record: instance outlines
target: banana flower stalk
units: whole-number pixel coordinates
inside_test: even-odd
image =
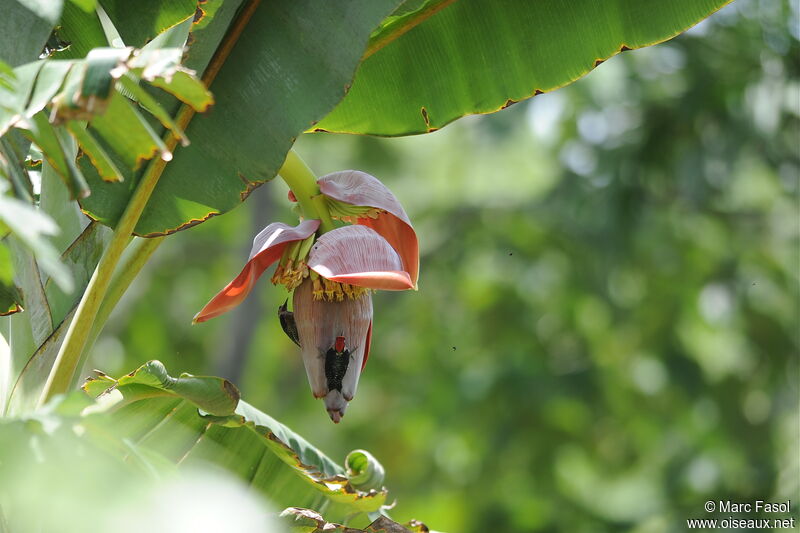
[[[249,258],[239,275],[217,294],[194,318],[194,323],[203,322],[227,312],[245,299],[261,275],[274,263],[279,263],[271,279],[274,284],[282,284],[293,293],[293,312],[288,311],[286,304],[279,308],[279,317],[284,331],[300,348],[312,393],[317,398],[322,398],[331,419],[337,424],[355,395],[360,375],[369,356],[373,316],[371,290],[404,290],[416,288],[419,258],[417,236],[406,213],[394,195],[376,178],[360,171],[344,171],[327,175],[316,181],[331,219],[348,224],[324,233],[320,233],[320,220],[312,219],[302,221],[296,226],[279,223],[271,223],[255,237]]]

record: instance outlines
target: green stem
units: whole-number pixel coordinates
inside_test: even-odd
[[[317,177],[294,150],[290,150],[283,165],[278,173],[287,184],[294,194],[297,200],[304,217],[308,219],[317,219],[321,220],[320,229],[322,233],[333,230],[335,226],[331,217],[323,196],[317,184]]]
[[[96,317],[92,324],[86,344],[76,369],[83,368],[90,351],[96,340],[106,323],[110,314],[130,285],[155,251],[163,241],[164,237],[154,238],[134,238],[133,242],[127,247],[119,264],[115,271],[105,296],[98,310]]]

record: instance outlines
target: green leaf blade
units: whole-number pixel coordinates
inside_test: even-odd
[[[214,102],[213,96],[197,78],[187,71],[177,70],[169,79],[163,78],[156,78],[151,83],[152,86],[157,87],[171,94],[184,103],[192,107],[195,111],[202,112],[206,111]]]
[[[386,502],[386,490],[359,491],[349,482],[344,469],[287,427],[238,398],[238,391],[228,382],[220,378],[187,376],[171,377],[161,363],[152,361],[117,380],[104,375],[88,380],[83,389],[97,398],[99,403],[93,410],[99,416],[110,413],[121,437],[129,440],[138,447],[158,453],[183,466],[204,463],[211,463],[232,472],[262,493],[277,505],[292,505],[318,508],[328,500],[347,513],[377,511]]]
[[[67,48],[55,52],[52,57],[64,59],[77,59],[84,58],[93,49],[110,45],[109,44],[99,18],[94,9],[86,11],[74,2],[68,2],[65,6],[60,25],[56,31],[57,37],[70,44]]]
[[[164,31],[182,22],[195,14],[197,4],[196,0],[149,0],[134,2],[126,0],[99,0],[102,6],[126,45],[139,48]]]
[[[41,65],[32,94],[25,110],[25,115],[29,117],[44,109],[62,87],[74,62],[62,60],[40,61]]]
[[[59,262],[59,254],[46,237],[58,233],[58,227],[48,216],[22,201],[4,196],[0,189],[0,221],[7,226],[16,237],[20,244],[32,251],[41,268],[65,291],[72,291],[74,284],[68,270]],[[30,275],[31,267],[27,266],[23,268],[15,268],[15,272]],[[11,254],[16,258],[24,255],[22,249]],[[52,330],[52,323],[45,334]],[[33,291],[25,291],[26,295]]]
[[[92,121],[92,130],[121,157],[126,168],[137,168],[143,161],[151,158],[160,152],[163,157],[170,157],[167,148],[149,124],[133,106],[129,100],[118,92],[114,92],[110,99],[106,112]]]
[[[351,90],[338,107],[312,130],[321,131],[396,136],[432,132],[464,115],[495,112],[523,99],[564,86],[580,78],[605,60],[622,51],[651,45],[668,39],[687,29],[729,2],[725,0],[686,0],[675,2],[624,0],[597,2],[590,0],[554,0],[489,4],[472,0],[459,0],[385,45],[362,63]]]
[[[184,146],[189,142],[183,131],[174,121],[167,111],[157,102],[155,98],[151,95],[135,80],[128,76],[123,76],[119,82],[128,93],[135,98],[139,105],[151,114],[166,128],[171,131],[174,136],[179,139]],[[109,182],[114,180],[105,180]]]
[[[103,147],[85,126],[75,121],[69,121],[66,127],[78,143],[83,153],[87,155],[100,176],[105,181],[117,182],[124,180],[124,176],[115,163]]]
[[[25,115],[27,105],[30,99],[36,79],[44,62],[32,62],[14,69],[14,77],[7,78],[8,84],[0,87],[0,136],[4,135],[8,130],[21,117]]]
[[[52,126],[43,112],[39,112],[29,121],[30,127],[29,132],[31,140],[37,144],[43,151],[43,155],[56,172],[61,176],[68,188],[73,199],[83,198],[89,195],[89,189],[83,174],[73,158],[66,153],[67,140],[64,133],[61,129]]]

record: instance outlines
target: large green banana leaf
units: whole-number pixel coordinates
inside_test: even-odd
[[[50,403],[44,409],[20,418],[0,418],[0,502],[9,524],[35,525],[24,512],[32,510],[30,495],[36,493],[44,501],[57,500],[58,509],[66,502],[86,514],[102,515],[100,507],[117,505],[124,499],[138,500],[130,492],[155,485],[154,479],[184,472],[207,472],[220,469],[252,489],[276,512],[286,507],[311,508],[339,521],[346,519],[363,526],[373,521],[366,514],[380,511],[388,494],[373,474],[383,468],[364,452],[356,452],[343,468],[284,425],[240,400],[237,388],[223,378],[183,375],[173,378],[160,363],[154,360],[117,380],[100,373],[83,386],[88,395],[77,393]],[[243,511],[242,502],[228,502],[227,514]],[[63,492],[66,477],[73,477],[73,491]],[[109,494],[97,493],[98,486]],[[50,486],[59,493],[47,493]]]
[[[333,112],[315,126],[314,130],[392,136],[431,132],[466,114],[495,112],[523,99],[564,86],[578,79],[607,59],[624,50],[644,47],[669,39],[686,30],[723,6],[731,0],[507,0],[496,2],[481,0],[427,0],[417,12],[404,13],[386,21],[372,37],[368,56],[360,66],[351,90]]]
[[[240,399],[238,390],[225,379],[183,375],[177,378],[169,376],[161,363],[153,360],[117,381],[103,374],[87,381],[83,389],[98,399],[100,410],[113,411],[112,417],[99,420],[109,422],[109,429],[138,447],[156,453],[179,465],[210,463],[232,472],[280,507],[297,506],[319,509],[333,503],[333,513],[340,518],[349,513],[366,513],[378,511],[385,502],[387,494],[381,485],[382,475],[375,478],[372,473],[383,468],[363,459],[363,453],[354,454],[352,479],[346,475],[347,471],[288,428]]]

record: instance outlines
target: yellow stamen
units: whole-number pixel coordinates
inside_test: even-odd
[[[271,279],[271,282],[275,285],[276,285],[282,282],[281,281],[283,274],[284,270],[283,266],[279,264],[274,273]]]
[[[325,288],[324,293],[325,296],[328,301],[333,301],[334,299],[335,289],[334,282],[329,281],[331,280],[324,279],[323,282]]]
[[[313,285],[313,298],[316,300],[323,300],[323,292],[322,285],[319,278],[315,276],[312,281]]]
[[[290,291],[295,289],[307,278],[311,278],[313,299],[334,302],[342,302],[345,298],[356,299],[369,292],[368,289],[334,281],[323,278],[309,268],[305,261],[292,257],[294,250],[282,259],[271,279],[273,284],[283,284]]]
[[[312,277],[313,289],[312,293],[315,300],[319,300],[335,302],[342,302],[345,298],[352,299],[356,299],[369,292],[369,289],[365,288],[337,282],[322,278],[313,278],[314,273],[312,271]]]

